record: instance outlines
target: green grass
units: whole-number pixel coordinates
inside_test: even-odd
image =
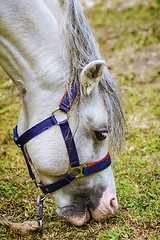
[[[87,18],[92,26],[96,29],[95,33],[104,57],[108,62],[111,74],[115,75],[117,84],[124,97],[124,102],[126,113],[128,120],[128,131],[126,134],[126,145],[118,157],[117,156],[112,164],[115,178],[119,208],[115,215],[99,224],[92,220],[92,221],[79,228],[72,225],[59,218],[55,212],[56,208],[49,195],[44,202],[44,226],[42,235],[32,233],[26,237],[21,237],[4,226],[0,226],[0,239],[78,239],[91,239],[97,240],[108,239],[113,240],[117,239],[156,240],[160,239],[159,224],[160,213],[159,210],[160,203],[159,196],[159,177],[160,173],[159,169],[160,147],[159,141],[160,137],[160,74],[158,64],[160,54],[155,57],[155,63],[150,67],[147,58],[142,58],[140,66],[135,64],[142,54],[147,54],[151,57],[156,48],[158,54],[160,42],[159,28],[160,6],[159,1],[152,1],[148,6],[137,5],[125,10],[120,13],[114,10],[110,11],[105,11],[101,5],[86,11]],[[20,151],[13,142],[12,137],[12,130],[17,122],[21,106],[20,96],[13,83],[7,77],[1,69],[0,72],[0,162],[0,218],[5,218],[14,222],[22,222],[26,220],[36,220],[36,203],[34,198],[40,194],[39,190],[32,191],[33,184],[30,179],[27,170],[23,157]],[[130,52],[125,53],[129,46],[134,50],[134,57],[130,57]],[[113,63],[109,62],[110,57],[114,57]]]

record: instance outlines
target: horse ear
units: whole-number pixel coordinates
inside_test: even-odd
[[[100,80],[100,79],[102,75],[104,66],[105,66],[105,62],[102,60],[96,60],[91,62],[87,65],[86,65],[82,72],[80,77],[82,93],[86,96],[89,96],[92,92]]]

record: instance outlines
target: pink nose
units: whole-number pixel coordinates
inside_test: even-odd
[[[104,219],[109,218],[118,208],[117,198],[115,194],[109,194],[107,189],[103,194],[102,198],[101,198],[99,206],[94,210],[90,209],[90,211],[94,220],[99,221],[103,220]]]
[[[104,219],[108,218],[118,209],[118,205],[116,195],[112,193],[109,193],[109,189],[107,189],[103,194],[102,198],[100,199],[100,203],[98,207],[94,210],[93,211],[90,207],[89,211],[87,208],[85,215],[82,217],[73,217],[69,219],[68,220],[68,221],[77,226],[81,226],[85,223],[89,221],[91,216],[89,215],[92,215],[92,218],[96,221],[100,221]]]

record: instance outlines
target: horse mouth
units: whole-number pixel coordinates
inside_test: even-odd
[[[74,206],[66,206],[68,207],[58,208],[57,209],[57,214],[68,222],[76,226],[81,226],[88,222],[92,219],[92,216],[89,208],[86,208],[85,213],[83,210],[81,214],[80,213],[75,214],[75,212],[72,207]]]
[[[86,210],[85,215],[83,216],[79,216],[75,217],[77,216],[74,217],[66,218],[67,221],[76,226],[81,226],[90,221],[91,219],[91,214],[89,210]]]
[[[73,206],[69,206],[62,208],[57,208],[57,211],[58,215],[62,217],[72,224],[76,226],[81,226],[93,219],[98,222],[108,218],[111,217],[118,208],[118,205],[117,200],[114,196],[110,202],[110,204],[106,206],[106,204],[103,204],[103,202],[95,209],[94,210],[89,207],[86,207],[85,211],[81,211],[83,212],[80,214],[75,215],[75,212]]]

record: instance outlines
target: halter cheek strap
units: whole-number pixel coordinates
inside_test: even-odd
[[[53,114],[49,117],[29,129],[20,136],[18,136],[17,130],[17,126],[13,129],[14,133],[13,135],[14,141],[18,147],[20,147],[24,156],[28,169],[29,175],[36,184],[36,179],[29,162],[24,148],[25,144],[32,139],[44,131],[58,124],[61,130],[65,143],[69,158],[70,163],[68,173],[57,181],[53,183],[46,185],[43,184],[41,180],[38,185],[44,194],[52,193],[64,187],[72,182],[76,178],[89,175],[103,170],[107,168],[111,165],[111,158],[109,153],[101,160],[91,164],[86,165],[82,163],[80,163],[76,147],[68,121],[68,119],[58,122]],[[76,85],[72,83],[71,92],[70,96],[67,91],[64,95],[59,105],[59,110],[68,113],[77,93]]]

